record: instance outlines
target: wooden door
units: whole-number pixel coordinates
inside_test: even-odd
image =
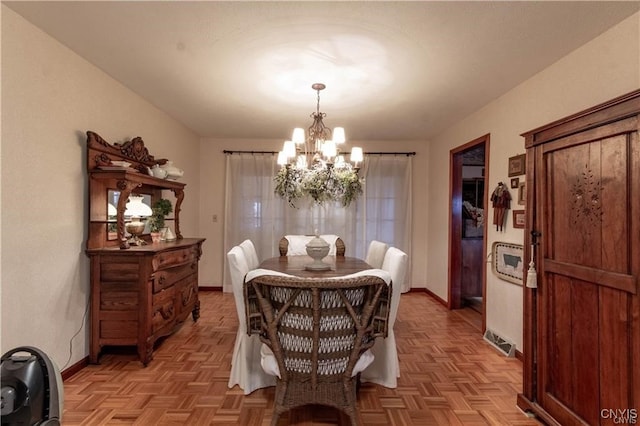
[[[535,191],[528,199],[536,207],[529,212],[528,226],[541,234],[536,252],[538,271],[538,289],[527,289],[525,300],[525,340],[532,348],[529,352],[525,346],[525,394],[529,405],[550,423],[565,425],[634,424],[640,422],[640,309],[638,291],[640,271],[640,148],[638,112],[640,93],[632,97],[576,116],[543,130],[527,134],[528,162],[534,170],[528,181]]]

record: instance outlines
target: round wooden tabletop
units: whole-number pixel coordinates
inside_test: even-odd
[[[330,265],[330,269],[325,271],[313,271],[304,269],[306,265],[313,263],[313,258],[303,255],[295,256],[282,256],[270,258],[263,261],[259,267],[263,269],[273,270],[304,278],[325,278],[342,276],[373,268],[362,259],[352,257],[336,256],[327,256],[321,261]]]

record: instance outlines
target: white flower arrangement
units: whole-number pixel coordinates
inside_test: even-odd
[[[296,202],[309,196],[316,203],[321,205],[326,202],[335,201],[339,202],[343,207],[347,207],[363,193],[363,187],[364,179],[359,177],[357,171],[348,162],[337,166],[317,160],[310,168],[299,168],[292,165],[287,165],[281,168],[275,178],[275,193],[282,198],[287,200],[290,206],[297,208]]]

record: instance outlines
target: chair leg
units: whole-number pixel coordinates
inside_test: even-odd
[[[359,426],[362,424],[360,420],[359,411],[357,406],[358,402],[358,392],[360,385],[360,374],[358,374],[352,378],[351,382],[345,386],[345,395],[347,402],[347,407],[345,407],[344,411],[349,417],[351,426]]]
[[[349,417],[350,425],[353,426],[361,426],[362,424],[357,407],[356,408],[349,410],[344,411],[347,416]]]
[[[279,422],[280,414],[281,413],[274,412],[271,422],[271,426],[277,426],[278,420]]]
[[[350,416],[351,426],[361,426],[361,424],[357,418],[356,415],[352,415],[354,416]]]
[[[280,418],[283,413],[289,411],[289,410],[284,408],[281,406],[276,405],[274,408],[271,421],[271,426],[277,426],[278,423]]]

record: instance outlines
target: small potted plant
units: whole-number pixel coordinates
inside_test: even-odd
[[[161,231],[165,228],[165,219],[167,215],[173,211],[171,202],[169,200],[161,198],[154,203],[152,207],[152,214],[149,220],[149,228],[151,233],[151,237],[153,242],[159,242],[162,240],[161,235],[162,235]]]

